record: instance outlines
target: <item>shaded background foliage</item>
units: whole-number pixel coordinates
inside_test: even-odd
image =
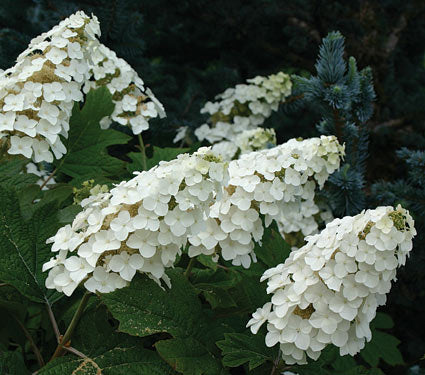
[[[413,363],[425,352],[425,332],[420,320],[425,300],[425,261],[424,236],[420,234],[425,228],[423,214],[425,198],[423,170],[425,161],[424,154],[395,153],[402,147],[417,150],[425,149],[425,70],[424,66],[425,34],[425,2],[421,0],[346,1],[342,0],[291,0],[287,1],[259,0],[219,0],[214,2],[205,0],[156,1],[106,0],[2,0],[0,4],[0,69],[12,66],[16,57],[26,46],[31,38],[48,29],[73,12],[80,9],[97,14],[102,26],[102,41],[132,65],[165,106],[168,118],[153,122],[146,138],[146,142],[159,146],[169,145],[178,126],[188,125],[194,128],[203,123],[204,117],[199,114],[201,106],[223,90],[258,74],[267,75],[281,70],[307,76],[313,72],[320,40],[333,30],[339,30],[346,38],[346,54],[355,56],[360,69],[368,65],[372,69],[376,94],[373,117],[368,124],[370,132],[370,155],[367,161],[367,186],[366,191],[369,206],[402,203],[413,211],[418,223],[419,233],[411,259],[400,273],[399,280],[392,291],[386,309],[396,321],[394,333],[403,343],[402,349],[406,362]],[[279,142],[298,136],[307,137],[318,134],[315,125],[320,119],[319,114],[311,110],[280,109],[265,125],[276,129]]]

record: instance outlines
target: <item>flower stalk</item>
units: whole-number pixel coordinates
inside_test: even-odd
[[[89,299],[91,295],[90,293],[86,292],[83,296],[77,309],[72,319],[70,324],[67,329],[50,360],[51,361],[56,358],[62,356],[65,350],[64,346],[66,346],[70,339],[87,305]]]
[[[146,148],[144,144],[144,142],[141,134],[138,134],[139,145],[142,155],[142,162],[143,170],[147,171],[147,163]]]

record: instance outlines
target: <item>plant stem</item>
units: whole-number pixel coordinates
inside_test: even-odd
[[[187,267],[184,273],[184,275],[186,278],[190,278],[189,277],[191,273],[191,271],[196,261],[196,258],[191,258]]]
[[[80,318],[84,311],[89,299],[92,295],[90,293],[86,292],[81,300],[79,305],[65,333],[57,347],[53,355],[50,360],[51,362],[55,358],[59,357],[63,354],[64,350],[63,346],[67,344],[70,340],[71,336],[77,325]]]
[[[57,167],[43,183],[40,187],[40,190],[42,190],[47,184],[55,175],[57,172]]]
[[[76,355],[77,356],[84,359],[88,357],[83,353],[72,347],[64,347],[65,350]]]
[[[270,375],[279,374],[284,370],[289,369],[292,367],[290,366],[286,366],[285,362],[281,359],[280,353],[281,353],[280,349],[279,348],[278,354],[276,358],[273,362],[273,366]]]
[[[342,119],[338,110],[334,108],[333,111],[334,122],[335,130],[335,134],[338,140],[342,145],[343,142],[343,134],[344,120]]]
[[[31,335],[29,332],[20,320],[15,317],[13,317],[20,327],[29,342],[34,353],[37,359],[38,364],[41,368],[45,365],[43,357],[42,357],[40,352]]]
[[[56,320],[50,305],[50,304],[46,297],[45,299],[49,317],[50,320],[57,340],[58,345],[60,342],[60,334]]]
[[[147,171],[147,160],[145,146],[141,134],[138,134],[138,138],[141,152],[142,152],[142,162],[143,170]]]

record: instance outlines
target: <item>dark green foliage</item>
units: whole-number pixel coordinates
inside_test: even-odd
[[[282,259],[286,259],[288,257],[291,250],[289,245],[284,241],[283,241],[281,236],[275,223],[274,222],[271,226],[265,229],[264,238],[262,246],[257,246],[255,250],[256,256],[269,268],[275,267],[282,262]]]
[[[6,352],[0,351],[0,373],[4,375],[11,375],[20,374],[24,375],[29,374],[29,371],[26,369],[23,357],[21,353],[16,351],[14,352]]]
[[[178,371],[190,375],[210,375],[221,374],[223,370],[215,343],[219,339],[226,328],[220,321],[212,322],[208,312],[203,310],[195,289],[186,279],[179,270],[169,272],[173,288],[164,291],[154,282],[146,277],[136,277],[128,288],[118,290],[112,293],[103,295],[102,299],[114,317],[120,321],[119,330],[133,335],[143,337],[157,333],[169,333],[173,338],[158,341],[155,345],[160,355],[174,368]]]
[[[317,375],[315,374],[324,375],[369,375],[373,374],[373,370],[357,364],[355,360],[351,357],[346,355],[347,356],[340,357],[337,347],[327,347],[317,362],[312,362],[307,365],[299,366],[294,366],[294,370],[300,375]]]
[[[21,171],[23,171],[28,161],[24,159],[13,159],[9,161],[6,159],[0,157],[0,184],[5,185],[16,188],[18,191],[20,188],[24,188],[35,183],[38,179],[36,175],[30,174],[20,174]]]
[[[217,342],[217,346],[222,350],[223,356],[223,364],[230,367],[237,367],[249,361],[249,370],[256,368],[266,362],[272,362],[278,354],[276,348],[267,348],[264,344],[264,336],[259,334],[253,335],[249,332],[245,334],[237,333],[229,333],[225,334],[225,340]]]
[[[64,358],[59,358],[53,361],[43,368],[40,374],[47,375],[84,374],[98,374],[113,375],[125,375],[129,374],[152,375],[172,375],[176,374],[155,352],[144,348],[142,340],[120,333],[116,332],[115,328],[108,320],[107,311],[103,308],[95,308],[88,311],[80,322],[79,326],[74,336],[73,345],[88,357],[84,359],[68,356]],[[92,334],[87,335],[88,331]]]
[[[3,0],[0,5],[0,68],[7,69],[31,39],[78,9],[98,15],[101,23],[103,42],[132,65],[165,106],[168,118],[151,122],[150,130],[143,134],[148,150],[148,168],[187,150],[169,147],[178,126],[198,127],[205,119],[199,112],[202,105],[224,90],[258,74],[266,75],[282,70],[299,76],[293,97],[265,125],[276,129],[279,143],[289,138],[333,134],[346,143],[347,156],[341,169],[332,176],[322,195],[337,215],[354,214],[366,207],[401,204],[412,211],[419,231],[411,258],[399,273],[385,309],[395,320],[394,326],[380,315],[374,323],[373,339],[358,358],[340,357],[335,348],[327,348],[319,360],[304,366],[279,367],[275,351],[265,347],[263,334],[251,335],[244,326],[254,310],[268,300],[264,285],[257,282],[264,270],[284,261],[290,248],[278,235],[276,228],[267,229],[262,246],[255,247],[259,262],[247,270],[223,262],[218,266],[208,257],[200,256],[187,282],[179,269],[187,265],[187,257],[183,255],[175,270],[170,272],[174,288],[163,290],[150,280],[138,276],[130,287],[102,297],[93,296],[88,309],[72,339],[72,346],[90,357],[88,361],[69,354],[48,364],[39,374],[52,375],[95,373],[100,369],[105,375],[126,374],[270,374],[273,367],[308,375],[402,374],[425,353],[425,333],[421,319],[425,302],[424,253],[425,165],[425,70],[424,66],[425,4],[422,0],[349,1],[293,0],[283,2],[266,0],[206,1],[54,0]],[[0,332],[0,374],[28,374],[40,369],[22,326],[29,332],[47,363],[56,346],[46,307],[46,298],[54,303],[52,307],[62,334],[69,322],[79,298],[79,290],[70,300],[46,290],[41,265],[52,255],[45,241],[60,226],[70,222],[80,209],[72,203],[72,186],[80,187],[83,181],[92,178],[99,183],[119,182],[144,166],[136,137],[132,140],[116,127],[105,131],[98,128],[98,121],[112,111],[110,96],[104,89],[88,94],[85,107],[74,107],[70,136],[66,143],[69,153],[55,164],[57,185],[43,193],[35,183],[36,177],[24,173],[26,161],[15,157],[10,160],[0,159],[0,317],[2,321]]]
[[[52,257],[50,247],[45,244],[46,239],[52,236],[59,227],[55,215],[57,211],[55,204],[47,204],[35,211],[31,218],[26,220],[20,215],[19,202],[15,192],[0,185],[0,280],[14,286],[24,295],[31,300],[37,302],[43,302],[47,300],[52,302],[63,296],[60,294],[46,289],[44,285],[46,274],[41,272],[41,266]]]
[[[187,148],[169,148],[171,147],[163,148],[153,146],[153,153],[152,157],[148,159],[146,164],[148,170],[159,163],[161,161],[169,161],[175,159],[179,154],[188,152],[190,150]],[[139,171],[143,170],[143,164],[142,160],[143,156],[141,152],[132,152],[128,154],[129,158],[132,160],[132,163],[127,165],[129,172]]]
[[[84,107],[80,109],[78,103],[75,104],[73,110],[70,122],[70,129],[68,137],[64,142],[67,152],[63,157],[55,162],[56,173],[62,173],[75,179],[77,184],[89,179],[93,179],[98,183],[103,183],[108,181],[112,178],[116,179],[123,175],[125,171],[125,165],[123,161],[109,155],[107,151],[108,146],[127,143],[130,137],[121,132],[112,129],[102,130],[99,125],[100,120],[106,115],[107,116],[113,112],[114,104],[113,106],[111,95],[105,87],[88,92]]]
[[[400,341],[392,335],[377,329],[385,329],[387,330],[393,328],[394,324],[390,316],[382,313],[377,313],[377,316],[371,324],[371,327],[373,334],[372,340],[366,344],[365,348],[361,351],[360,355],[367,363],[373,367],[378,367],[380,360],[381,360],[392,366],[400,365],[404,364],[402,356],[398,348]]]

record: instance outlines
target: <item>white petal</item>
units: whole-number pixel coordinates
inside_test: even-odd
[[[114,255],[111,259],[109,263],[109,267],[110,267],[112,271],[116,272],[120,272],[125,266],[125,264],[123,258],[119,255]]]

